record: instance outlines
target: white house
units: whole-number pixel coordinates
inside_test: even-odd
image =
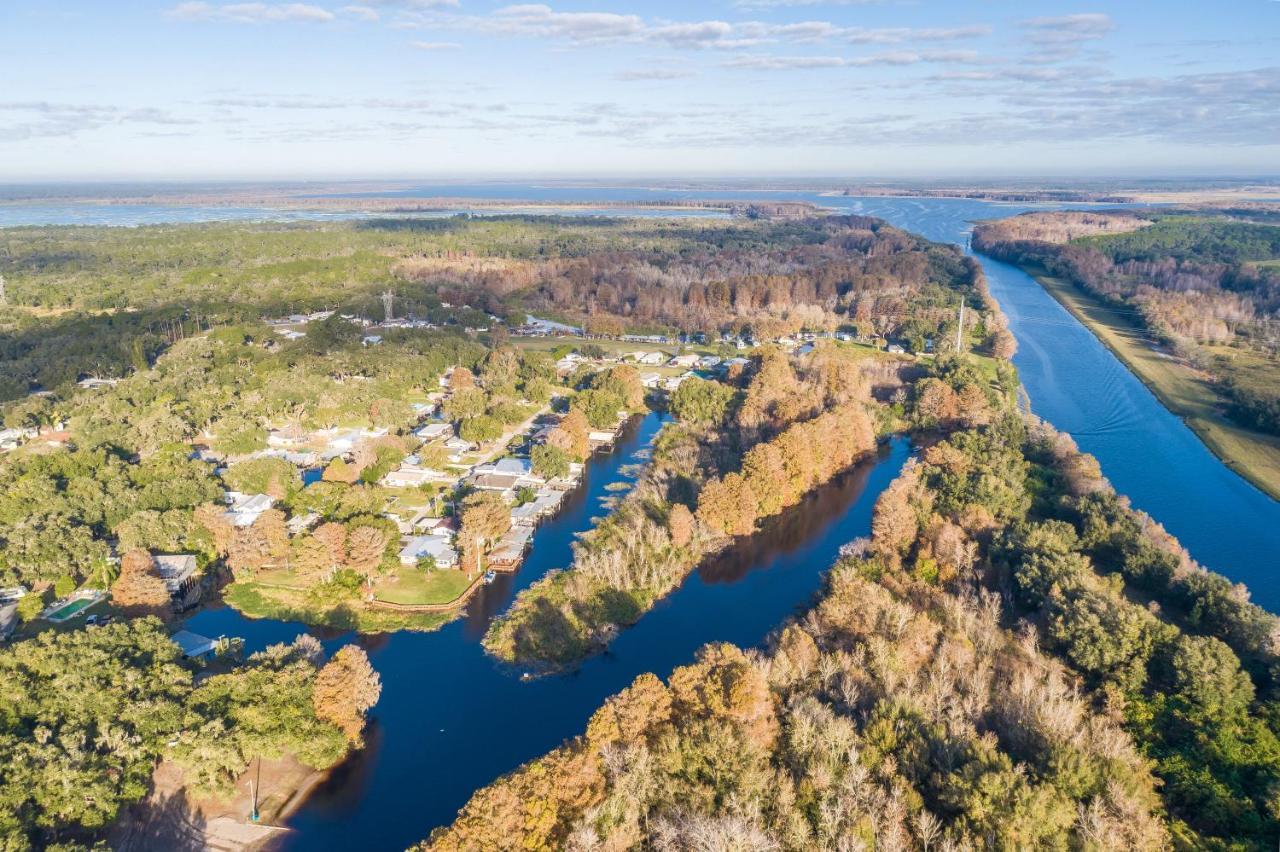
[[[414,566],[424,557],[431,556],[435,561],[437,567],[444,568],[450,568],[457,565],[458,557],[456,550],[451,546],[449,537],[444,535],[425,535],[408,538],[399,553],[399,560],[403,566]]]
[[[252,525],[260,515],[272,507],[275,501],[272,497],[264,494],[248,495],[237,492],[227,492],[225,498],[229,508],[225,516],[235,527],[247,527]]]
[[[699,361],[699,356],[695,354],[689,353],[687,354],[679,355],[672,358],[668,361],[669,366],[678,367],[687,369],[696,366]]]
[[[509,475],[521,478],[535,478],[533,473],[531,460],[526,458],[506,457],[501,459],[476,466],[472,471],[477,476],[489,474]]]
[[[427,441],[433,440],[444,437],[451,437],[453,434],[453,427],[448,423],[429,423],[416,430],[412,433],[417,437]]]
[[[698,359],[697,366],[701,369],[711,369],[721,364],[722,360],[719,356],[707,355]]]
[[[397,470],[387,473],[382,480],[382,484],[388,487],[404,488],[415,487],[434,481],[453,480],[451,476],[443,472],[428,468],[405,464],[400,466]]]

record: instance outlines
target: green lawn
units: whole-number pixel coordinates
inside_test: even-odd
[[[1110,308],[1099,299],[1066,281],[1045,275],[1043,270],[1027,269],[1039,283],[1079,319],[1145,383],[1169,410],[1181,418],[1225,464],[1273,497],[1280,499],[1280,438],[1239,427],[1224,415],[1224,402],[1204,375],[1163,352],[1146,332],[1123,314]]]
[[[224,602],[249,617],[298,622],[341,630],[352,630],[362,633],[388,633],[402,630],[419,631],[432,631],[457,617],[458,611],[439,613],[396,612],[368,607],[356,597],[339,601],[331,600],[319,601],[302,590],[269,586],[249,581],[238,581],[223,589]]]
[[[470,586],[470,581],[462,571],[449,569],[429,570],[402,567],[394,578],[385,580],[376,587],[375,594],[378,599],[392,603],[407,604],[444,604],[455,600]]]

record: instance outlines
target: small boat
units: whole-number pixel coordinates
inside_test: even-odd
[[[486,585],[490,584],[495,581],[497,574],[492,570],[490,570],[485,573],[483,580]]]

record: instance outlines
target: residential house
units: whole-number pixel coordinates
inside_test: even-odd
[[[417,487],[431,482],[444,481],[452,481],[456,478],[442,471],[409,464],[402,464],[397,470],[387,473],[382,480],[382,484],[388,487],[399,488]]]
[[[425,441],[429,441],[454,436],[452,424],[440,422],[434,422],[425,425],[414,431],[415,436]]]
[[[225,516],[235,527],[247,527],[252,525],[262,513],[271,508],[275,502],[273,498],[264,494],[248,495],[238,492],[230,491],[225,494],[225,499],[229,507]]]
[[[709,355],[699,358],[696,364],[699,369],[709,370],[714,368],[721,364],[723,359],[717,356]]]
[[[690,353],[684,354],[673,357],[667,362],[669,366],[688,369],[696,366],[700,360],[700,356]]]
[[[154,557],[156,572],[164,582],[176,607],[181,610],[190,607],[200,600],[202,591],[197,573],[197,560],[193,554],[162,554]]]
[[[408,538],[399,553],[399,562],[405,566],[416,566],[423,557],[431,556],[438,568],[452,568],[458,564],[458,554],[451,544],[449,535],[424,535]]]
[[[658,388],[661,384],[662,379],[661,374],[650,372],[640,374],[640,380],[643,387],[651,389]]]

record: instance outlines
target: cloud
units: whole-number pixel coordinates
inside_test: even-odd
[[[574,42],[587,43],[634,37],[643,32],[644,26],[639,16],[597,12],[556,12],[548,6],[539,4],[528,4],[503,7],[497,10],[488,18],[493,29],[506,34],[563,38]]]
[[[36,138],[71,137],[108,126],[128,124],[173,126],[197,124],[193,119],[177,116],[165,110],[154,108],[130,108],[108,105],[54,103],[42,101],[0,102],[0,141],[15,141]]]
[[[1108,15],[1101,13],[1084,13],[1053,17],[1038,17],[1021,21],[1019,25],[1030,31],[1029,39],[1034,43],[1043,45],[1070,44],[1102,38],[1114,29],[1114,24]]]
[[[217,5],[206,2],[183,2],[165,12],[166,16],[175,20],[244,23],[285,22],[302,22],[323,23],[336,19],[334,13],[320,7],[303,3],[270,4],[262,3],[238,3]]]
[[[377,10],[365,5],[350,5],[341,8],[339,11],[352,17],[369,22],[376,22],[380,20],[380,16]]]
[[[688,69],[666,68],[648,68],[644,69],[634,69],[621,71],[613,75],[613,79],[625,82],[658,81],[690,78],[695,76],[694,72]]]
[[[723,63],[723,67],[738,70],[801,70],[825,68],[850,68],[880,66],[903,66],[924,63],[973,63],[981,61],[981,57],[973,51],[898,51],[859,57],[819,56],[783,56],[761,55],[740,56]]]
[[[445,51],[461,49],[462,44],[454,42],[444,42],[414,41],[410,43],[414,49],[425,51]]]

